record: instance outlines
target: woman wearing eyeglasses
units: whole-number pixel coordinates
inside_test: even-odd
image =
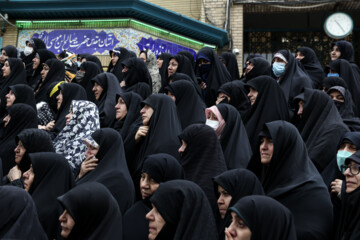
[[[345,165],[342,166],[342,169],[346,169],[344,173],[345,177],[346,185],[346,192],[342,197],[342,207],[339,224],[337,226],[337,232],[336,239],[347,240],[360,239],[360,210],[359,206],[360,200],[360,162],[360,151],[358,151],[349,157],[345,161]]]

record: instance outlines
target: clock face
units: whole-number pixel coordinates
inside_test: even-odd
[[[338,39],[343,38],[347,36],[352,32],[353,28],[353,22],[351,18],[348,14],[340,12],[331,15],[327,18],[324,24],[324,29],[327,34],[328,35],[333,38]]]

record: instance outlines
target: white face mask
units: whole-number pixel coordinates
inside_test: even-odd
[[[24,54],[25,56],[29,56],[33,51],[33,48],[31,47],[26,46],[24,50]]]
[[[209,126],[215,130],[218,128],[219,124],[219,122],[215,120],[213,120],[207,119],[205,124]]]

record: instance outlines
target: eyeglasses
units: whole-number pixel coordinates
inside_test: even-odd
[[[350,169],[350,173],[353,175],[358,175],[360,172],[360,165],[358,164],[349,164],[347,165],[342,165],[341,167],[341,171],[344,173],[348,168]]]

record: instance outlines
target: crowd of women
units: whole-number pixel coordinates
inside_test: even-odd
[[[109,51],[111,59],[105,73],[99,58],[90,54],[76,54],[65,50],[57,56],[47,49],[42,39],[29,39],[24,51],[20,55],[15,47],[9,45],[1,49],[0,104],[0,115],[2,122],[0,128],[0,239],[7,239],[198,239],[217,239],[240,240],[258,239],[297,240],[360,239],[360,154],[360,69],[354,62],[354,48],[348,41],[337,41],[332,44],[331,62],[322,67],[314,51],[308,47],[300,47],[294,56],[289,50],[278,50],[270,63],[259,54],[248,55],[242,75],[240,76],[235,54],[225,52],[218,56],[213,49],[206,47],[193,54],[184,50],[176,54],[162,53],[158,56],[149,50],[141,51],[139,55],[120,46]]]

